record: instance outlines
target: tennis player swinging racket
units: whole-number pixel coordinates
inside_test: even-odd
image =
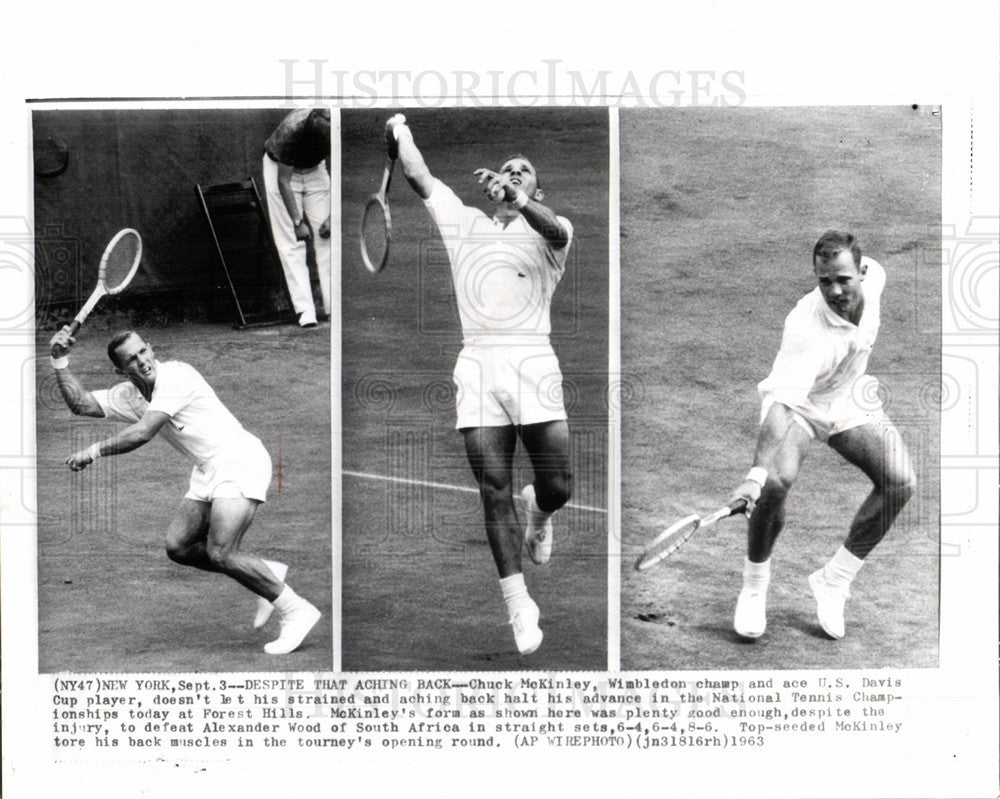
[[[263,647],[268,654],[286,654],[296,649],[320,618],[320,611],[293,591],[284,581],[287,565],[261,559],[240,550],[241,540],[265,498],[272,474],[271,459],[261,441],[244,429],[200,374],[186,362],[157,360],[151,346],[133,330],[116,334],[107,345],[108,355],[123,380],[108,390],[89,391],[69,367],[69,354],[75,342],[73,334],[87,314],[82,311],[71,325],[64,326],[50,341],[51,362],[63,399],[74,414],[123,422],[128,424],[113,435],[69,456],[66,464],[76,473],[100,458],[127,453],[160,436],[194,463],[187,491],[165,534],[167,555],[176,563],[227,575],[255,593],[258,598],[254,627],[262,627],[276,609],[282,622],[279,637]],[[120,261],[138,260],[138,250],[131,245],[126,248],[129,258],[116,258],[120,241],[135,241],[131,235],[117,236],[102,260],[100,284],[84,308],[88,314],[106,290],[110,276],[117,290],[123,287],[116,277]]]

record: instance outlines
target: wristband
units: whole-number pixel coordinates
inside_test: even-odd
[[[529,203],[529,197],[523,190],[519,189],[512,202],[515,208],[519,210],[523,209]]]
[[[62,370],[68,368],[69,364],[68,356],[64,355],[57,358],[50,356],[50,362],[52,367],[57,370]]]
[[[757,483],[762,487],[764,486],[768,475],[768,471],[762,467],[755,466],[750,469],[745,478],[746,480],[750,480]]]
[[[86,451],[92,462],[101,457],[100,444],[99,442],[95,442],[88,447]]]

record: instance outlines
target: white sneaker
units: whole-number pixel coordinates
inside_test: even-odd
[[[525,542],[529,555],[534,563],[541,564],[548,562],[551,556],[553,540],[553,527],[551,515],[540,514],[532,509],[537,507],[535,500],[535,492],[533,484],[529,484],[522,489],[521,495],[526,507],[526,517]]]
[[[314,606],[304,599],[300,599],[293,610],[282,616],[280,633],[278,638],[264,646],[264,651],[268,654],[286,654],[295,650],[302,642],[321,617],[321,612]]]
[[[840,639],[845,635],[845,629],[844,610],[846,601],[849,597],[849,593],[846,589],[830,585],[824,576],[824,568],[821,568],[809,576],[809,584],[817,604],[817,618],[821,627],[831,638]]]
[[[258,629],[262,628],[270,618],[274,610],[274,606],[272,602],[258,595],[255,616],[253,622],[253,628]],[[288,570],[287,564],[268,560],[264,560],[265,563],[277,579],[278,581],[283,583]]]
[[[745,638],[755,639],[760,637],[766,631],[766,613],[767,585],[760,588],[744,586],[738,597],[734,617],[734,629],[737,634]]]
[[[518,651],[522,655],[530,654],[537,650],[543,639],[543,633],[538,624],[540,612],[534,601],[529,597],[514,609],[510,618]]]

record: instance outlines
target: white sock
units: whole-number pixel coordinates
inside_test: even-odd
[[[770,581],[770,559],[759,563],[750,561],[749,558],[745,558],[743,572],[743,583],[744,587],[758,590],[766,590]]]
[[[850,552],[842,545],[824,567],[824,578],[829,585],[845,589],[849,588],[852,582],[864,564],[864,560],[857,557]]]
[[[501,579],[499,581],[503,597],[508,609],[513,610],[517,605],[524,604],[525,600],[530,601],[523,575],[523,573],[517,573]]]
[[[302,600],[293,590],[291,587],[285,584],[283,589],[273,603],[276,609],[283,615],[295,608]]]
[[[283,571],[287,572],[287,566],[281,567],[284,565],[274,561],[261,558],[262,562],[266,565],[276,579],[283,583],[283,577],[281,576]]]

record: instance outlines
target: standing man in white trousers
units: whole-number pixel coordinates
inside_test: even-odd
[[[314,327],[317,323],[317,314],[312,292],[307,261],[307,243],[313,242],[323,304],[323,313],[330,314],[330,180],[329,165],[330,143],[330,109],[297,109],[286,116],[265,143],[263,174],[272,231],[295,312],[301,327]]]

